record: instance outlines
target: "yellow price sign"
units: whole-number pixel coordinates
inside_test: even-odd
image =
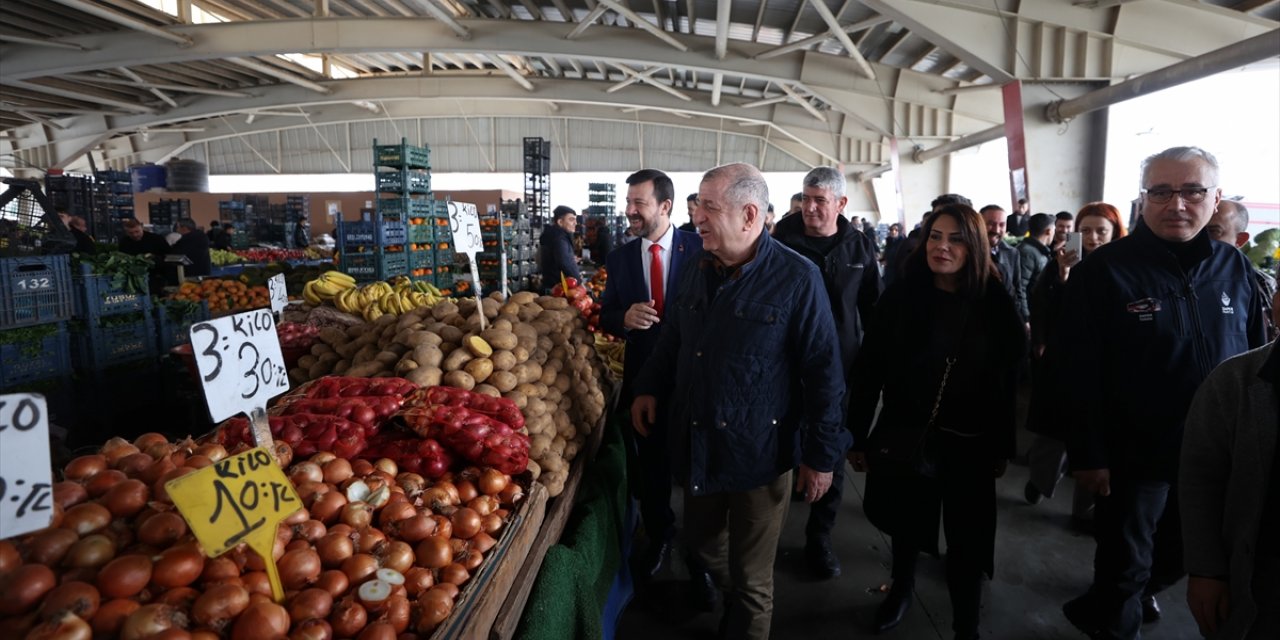
[[[168,493],[209,557],[217,557],[244,542],[263,558],[275,600],[283,603],[284,591],[273,556],[273,550],[278,524],[302,508],[302,503],[293,486],[267,450],[259,447],[231,456],[198,471],[165,483]]]

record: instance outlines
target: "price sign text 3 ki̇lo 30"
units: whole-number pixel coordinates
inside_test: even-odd
[[[0,395],[0,540],[48,527],[54,514],[53,508],[47,408],[43,395],[23,394]]]
[[[217,557],[242,543],[246,544],[263,559],[276,601],[283,602],[284,592],[273,555],[278,525],[304,506],[294,488],[269,452],[262,448],[254,448],[223,459],[198,471],[170,481],[164,486],[208,557]]]
[[[273,444],[265,413],[267,401],[289,389],[289,382],[272,312],[268,309],[258,309],[192,325],[190,333],[192,346],[208,405],[211,418],[217,422],[244,412],[250,417],[255,444],[270,449]]]

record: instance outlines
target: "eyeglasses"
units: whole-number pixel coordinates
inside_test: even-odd
[[[1191,204],[1196,204],[1204,201],[1210,190],[1217,187],[1210,187],[1186,187],[1177,190],[1165,188],[1147,189],[1143,189],[1142,191],[1150,201],[1159,204],[1164,204],[1170,202],[1176,194],[1185,202]]]

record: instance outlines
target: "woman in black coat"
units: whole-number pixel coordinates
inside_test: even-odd
[[[853,367],[848,425],[856,440],[850,458],[855,470],[868,472],[864,508],[871,523],[892,537],[893,585],[875,620],[878,633],[898,625],[911,603],[916,561],[921,551],[938,554],[937,533],[941,516],[947,541],[946,569],[957,639],[977,638],[981,575],[993,573],[996,508],[995,482],[1014,455],[1016,366],[1025,347],[1025,336],[1019,316],[993,265],[983,220],[970,206],[948,205],[927,218],[922,229],[922,243],[908,258],[905,277],[883,294]],[[882,393],[884,405],[873,431],[871,425]]]

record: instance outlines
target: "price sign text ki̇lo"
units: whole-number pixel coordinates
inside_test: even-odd
[[[302,502],[292,485],[266,449],[255,448],[226,458],[200,470],[166,483],[166,489],[208,556],[217,557],[242,543],[246,544],[263,558],[277,602],[283,601],[283,590],[272,555],[278,524],[302,508]]]
[[[36,394],[11,394],[0,396],[0,539],[18,535],[48,527],[52,520],[53,510],[50,455],[49,449],[47,409],[45,398]]]
[[[270,447],[271,440],[265,414],[266,402],[289,389],[289,383],[272,312],[267,309],[258,309],[192,325],[191,339],[211,418],[220,421],[240,413],[248,414],[252,421],[255,440],[259,446]]]

